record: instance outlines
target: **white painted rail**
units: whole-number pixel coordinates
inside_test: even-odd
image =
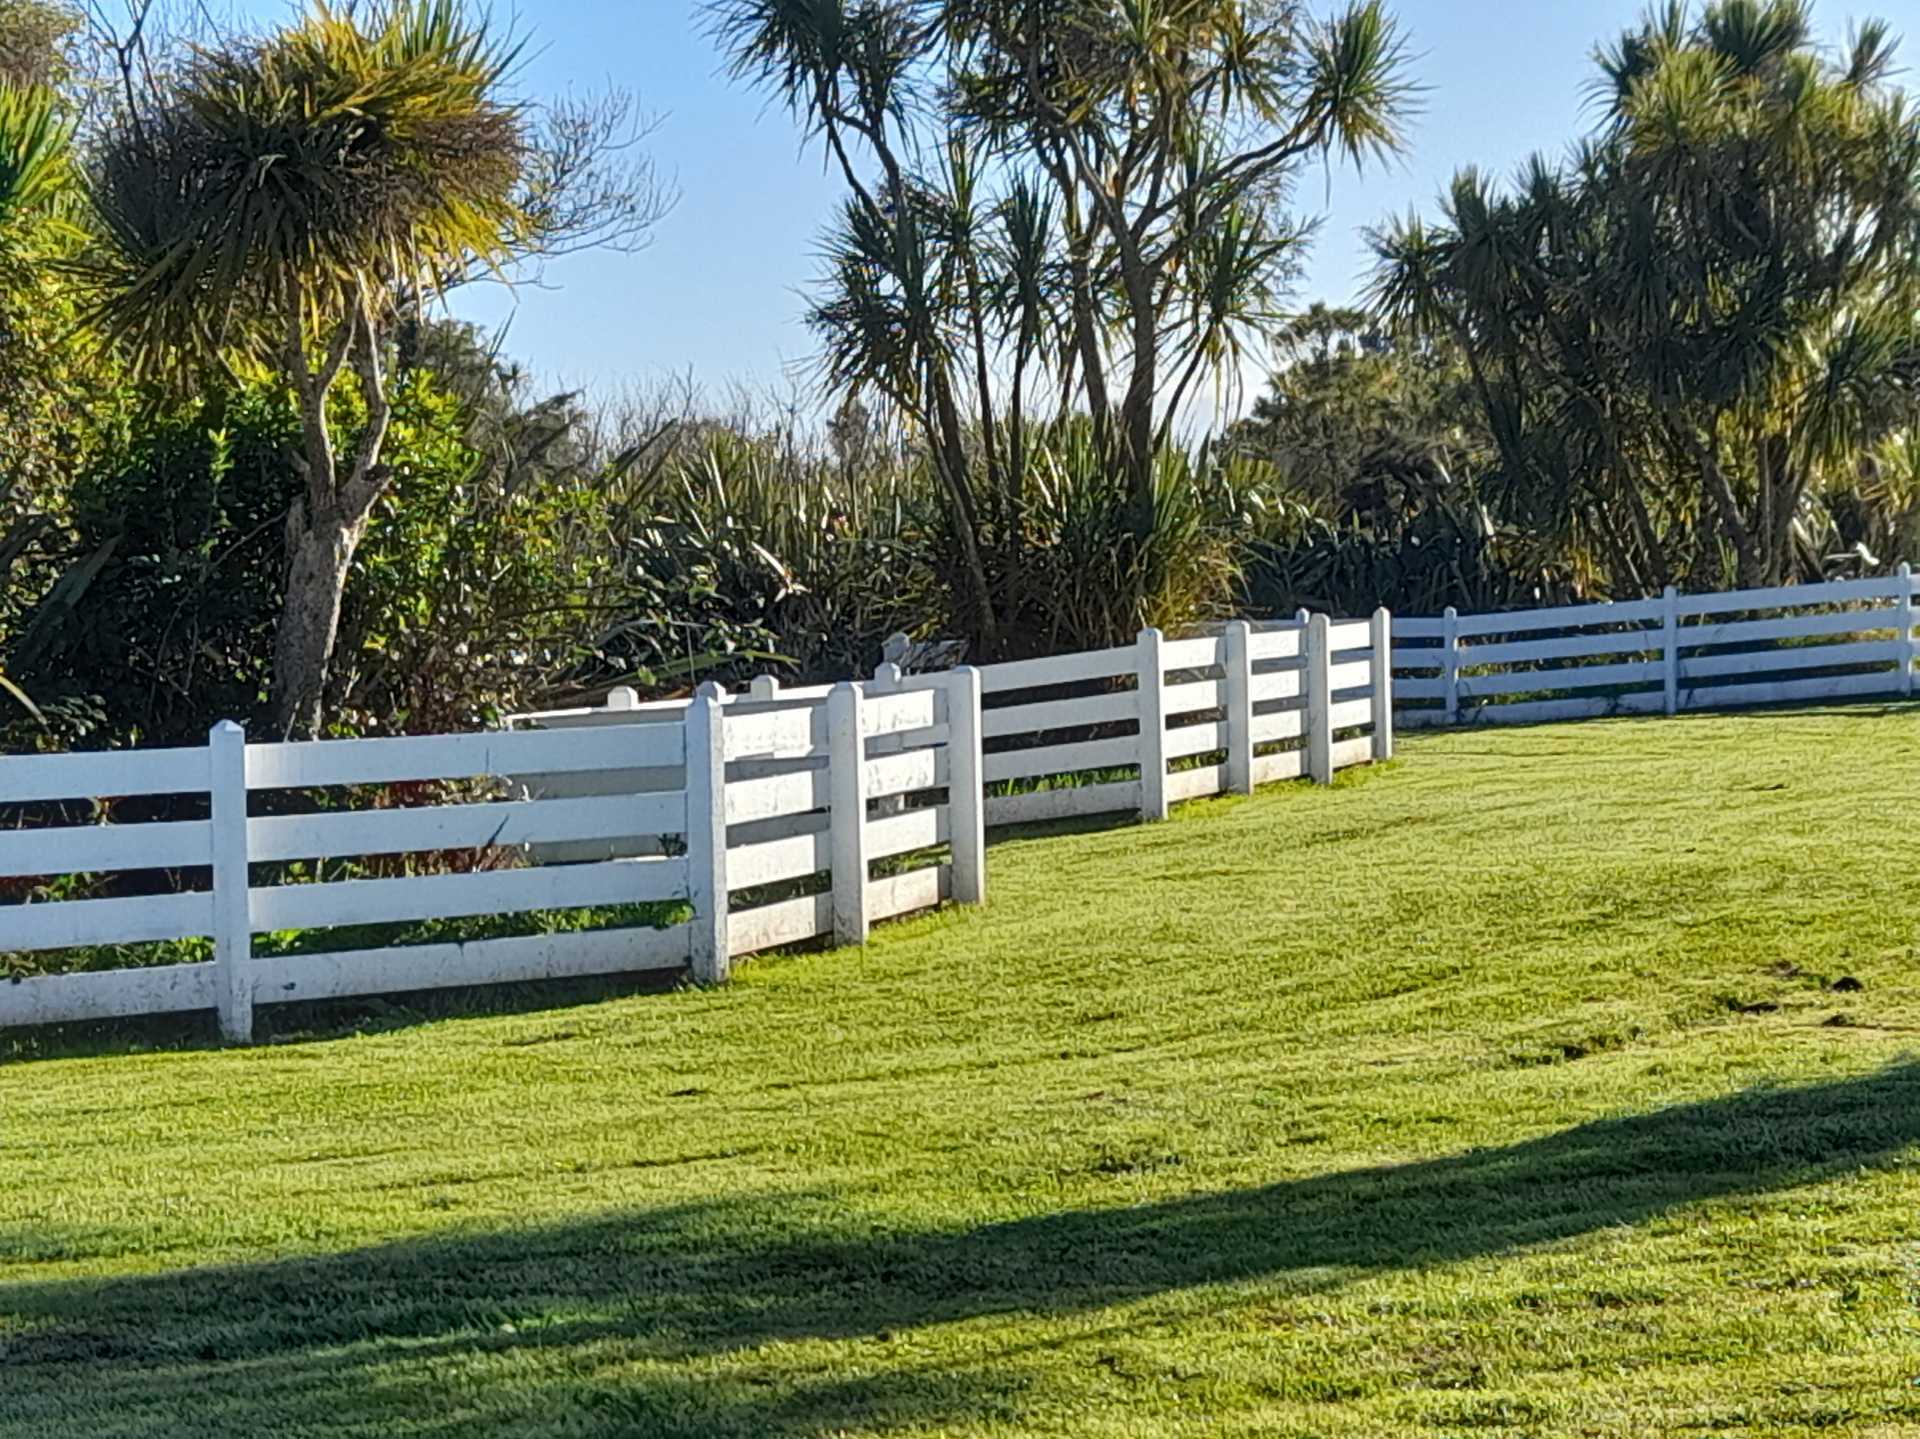
[[[208,961],[32,977],[0,987],[0,1027],[215,1009],[227,1038],[249,1038],[256,1004],[660,969],[685,969],[704,984],[726,979],[733,957],[834,932],[833,891],[846,892],[856,927],[955,898],[978,904],[985,894],[978,674],[961,671],[898,681],[868,700],[853,759],[835,769],[827,690],[782,692],[763,684],[738,707],[712,687],[676,706],[615,705],[625,722],[605,724],[609,711],[577,711],[501,732],[456,736],[247,746],[236,726],[217,726],[206,749],[0,759],[0,795],[18,806],[129,795],[204,795],[210,818],[0,830],[0,877],[165,870],[204,876],[176,893],[0,906],[0,952],[210,940]],[[466,918],[566,913],[585,917],[538,934],[366,947],[369,929]],[[258,937],[289,932],[317,952],[273,953]],[[430,785],[431,803],[397,803],[399,785]],[[435,856],[430,874],[392,856]]]
[[[24,827],[0,831],[0,878],[166,870],[154,896],[0,905],[0,952],[188,941],[184,963],[35,977],[0,988],[0,1027],[213,1008],[229,1039],[249,1038],[257,1004],[655,969],[685,969],[702,984],[726,980],[733,958],[814,938],[862,943],[873,923],[943,902],[984,902],[986,826],[1100,814],[1162,818],[1173,803],[1307,776],[1326,783],[1337,769],[1392,754],[1392,640],[1385,611],[1366,621],[1297,620],[1170,640],[1149,629],[1125,647],[906,677],[889,665],[863,683],[789,690],[764,677],[738,697],[706,685],[694,699],[647,705],[618,690],[605,707],[520,716],[496,733],[249,746],[236,726],[217,726],[205,748],[92,755],[0,757],[0,805]],[[184,796],[207,817],[47,827],[31,806],[126,796]],[[446,941],[444,928],[409,942],[390,928],[466,920],[488,937]],[[487,935],[492,917],[532,916],[537,934]]]
[[[1916,587],[1909,565],[1894,574],[1868,580],[1691,595],[1668,590],[1656,599],[1487,614],[1395,619],[1393,627],[1396,708],[1402,725],[1521,723],[1632,714],[1663,714],[1875,696],[1908,698],[1914,693]]]

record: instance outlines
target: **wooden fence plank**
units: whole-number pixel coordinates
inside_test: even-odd
[[[1131,676],[1135,671],[1136,647],[1127,647],[979,666],[984,693],[992,694],[1016,690],[1061,685],[1110,677]]]
[[[212,895],[208,890],[162,895],[0,906],[0,951],[31,951],[110,944],[132,944],[211,936],[213,929]]]
[[[252,789],[369,784],[672,766],[685,762],[683,726],[676,723],[611,725],[594,729],[559,731],[491,731],[469,734],[386,739],[340,740],[247,746],[247,782]]]
[[[1006,796],[988,796],[986,803],[986,821],[992,826],[1045,822],[1115,812],[1137,813],[1141,806],[1141,787],[1137,780],[1078,786],[1066,786]]]
[[[212,860],[211,826],[205,821],[174,821],[131,824],[91,825],[0,831],[0,876],[33,876],[152,869],[171,869],[208,866]]]
[[[465,851],[539,843],[685,834],[687,826],[687,795],[671,792],[382,810],[362,810],[253,818],[249,823],[251,857],[256,862],[348,857],[446,850]]]
[[[60,1023],[77,1023],[214,1009],[216,967],[211,963],[118,969],[66,975],[42,975],[0,985],[0,1028]]]
[[[1102,724],[1136,722],[1138,714],[1138,699],[1130,689],[1110,693],[988,709],[982,712],[983,736],[988,739],[1085,727]]]
[[[925,867],[870,882],[868,888],[868,910],[873,920],[892,918],[918,910],[937,907],[949,892],[950,883],[946,865]]]
[[[1758,679],[1772,673],[1813,668],[1864,665],[1893,665],[1902,653],[1899,641],[1890,640],[1794,646],[1717,655],[1682,658],[1680,669],[1683,681],[1722,676],[1750,675]]]
[[[286,885],[252,889],[252,921],[255,932],[422,920],[543,910],[611,906],[687,898],[688,873],[685,857],[618,861],[479,873]]]
[[[204,747],[43,755],[12,755],[0,760],[0,804],[133,796],[205,793],[209,785],[208,752]]]
[[[1136,766],[1140,763],[1140,745],[1137,735],[1060,745],[1051,745],[987,754],[982,763],[986,782],[993,783],[1010,780]]]
[[[253,960],[256,1001],[262,1004],[336,999],[356,996],[542,980],[555,980],[683,968],[689,963],[690,926],[683,924],[664,929],[634,928],[554,933],[326,954],[280,956]]]
[[[805,896],[745,910],[734,910],[729,916],[729,950],[735,958],[763,950],[801,942],[829,934],[832,930],[832,897],[830,893]]]
[[[1224,722],[1214,721],[1168,728],[1164,748],[1165,757],[1169,760],[1226,750],[1229,744],[1229,728]]]

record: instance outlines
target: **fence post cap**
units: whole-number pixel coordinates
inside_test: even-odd
[[[709,680],[698,686],[695,692],[695,698],[716,703],[724,703],[727,698],[727,691],[716,681]]]
[[[615,711],[628,711],[637,709],[639,705],[638,691],[629,686],[619,686],[610,690],[607,696],[606,708]]]
[[[1913,571],[1910,562],[1902,561],[1898,567],[1897,573],[1900,577],[1905,578],[1910,577]]]
[[[214,738],[244,737],[244,729],[239,723],[230,719],[224,719],[215,723],[210,730],[210,736]]]
[[[1458,614],[1456,607],[1449,605],[1444,610],[1442,615],[1446,618],[1457,618]]]

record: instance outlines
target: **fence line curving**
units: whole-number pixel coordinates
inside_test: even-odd
[[[1163,819],[1171,803],[1303,776],[1326,783],[1339,768],[1392,754],[1391,622],[1384,610],[1369,621],[1311,619],[1170,640],[1151,630],[1123,648],[910,676],[887,664],[868,682],[788,689],[762,678],[738,696],[707,685],[691,700],[644,705],[617,691],[605,707],[518,716],[502,731],[412,738],[249,744],[237,725],[217,725],[203,748],[0,758],[0,811],[19,827],[0,830],[0,880],[127,873],[154,893],[0,905],[0,954],[193,941],[204,960],[31,976],[0,985],[0,1027],[212,1010],[229,1040],[250,1039],[256,1006],[460,986],[670,969],[719,983],[739,956],[815,938],[858,945],[876,922],[952,902],[984,902],[986,826],[1088,814]],[[162,819],[76,823],[79,805],[147,799]]]

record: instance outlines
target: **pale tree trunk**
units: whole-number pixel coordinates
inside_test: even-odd
[[[305,495],[288,515],[288,571],[282,611],[276,631],[271,688],[272,724],[285,739],[314,737],[323,726],[325,697],[351,565],[370,515],[390,479],[381,457],[391,417],[384,379],[383,344],[364,293],[355,314],[340,322],[318,371],[308,364],[303,323],[294,320],[288,342],[288,363],[301,413],[304,447]],[[360,380],[367,417],[344,478],[334,452],[325,405],[331,388],[350,359]]]
[[[351,564],[364,527],[335,511],[316,515],[294,514],[288,526],[289,563],[283,607],[276,633],[272,675],[273,725],[282,738],[312,737],[321,731],[325,693]]]

